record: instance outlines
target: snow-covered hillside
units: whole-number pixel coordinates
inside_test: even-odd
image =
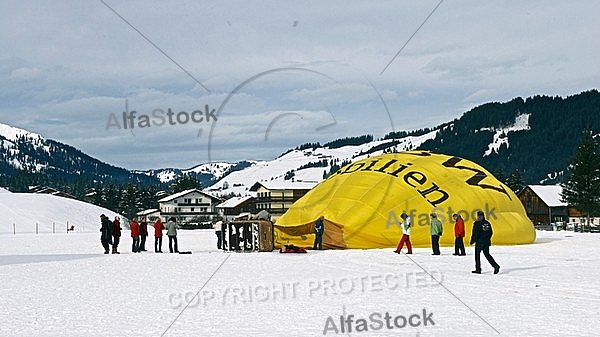
[[[427,140],[435,137],[438,131],[433,131],[420,136],[410,136],[399,139],[390,139],[373,141],[357,146],[345,146],[337,148],[320,147],[301,150],[293,150],[273,160],[255,162],[249,167],[229,174],[215,184],[205,189],[205,192],[218,196],[230,194],[242,195],[242,196],[251,194],[249,190],[256,182],[284,180],[287,172],[293,172],[293,179],[297,181],[318,182],[322,181],[324,173],[330,171],[332,165],[340,165],[346,161],[352,161],[380,154],[384,151],[400,151],[413,150]]]
[[[214,162],[212,163],[202,164],[187,170],[182,170],[183,174],[192,173],[209,174],[213,175],[217,179],[222,178],[225,173],[233,166],[233,164],[224,162]]]
[[[43,138],[38,134],[22,129],[18,128],[5,124],[0,123],[0,135],[9,140],[13,141],[20,137],[24,137],[37,140]]]
[[[30,146],[34,149],[41,149],[49,154],[50,150],[50,146],[46,144],[45,140],[41,135],[8,125],[0,123],[0,147],[2,147],[6,153],[10,154],[10,158],[7,158],[7,163],[16,169],[21,170],[27,170],[31,172],[40,172],[46,165],[38,162],[33,158],[29,158],[26,156],[19,156],[19,148],[17,144],[17,139],[25,139]]]
[[[135,173],[156,177],[160,182],[165,183],[172,181],[183,174],[189,174],[191,173],[212,176],[212,179],[217,180],[222,178],[234,164],[223,162],[215,162],[211,163],[207,163],[198,165],[189,169],[184,169],[168,168],[139,171],[132,171]]]
[[[0,195],[0,213],[2,217],[0,224],[0,234],[13,233],[16,229],[16,233],[36,233],[36,223],[40,233],[52,233],[53,229],[57,232],[66,232],[67,225],[73,225],[76,232],[98,232],[100,225],[99,215],[106,214],[112,220],[117,214],[104,208],[84,202],[67,198],[45,194],[21,193],[10,193],[3,189]]]
[[[509,133],[519,131],[530,130],[529,122],[530,114],[521,114],[516,116],[514,124],[505,127],[497,128],[483,128],[478,131],[490,131],[494,132],[493,141],[488,145],[488,149],[485,151],[484,156],[488,156],[493,153],[498,153],[499,149],[504,145],[508,148],[510,145],[508,137]]]

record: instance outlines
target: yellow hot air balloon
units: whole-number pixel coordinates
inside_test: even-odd
[[[400,216],[404,210],[413,220],[414,226],[411,230],[411,241],[414,247],[429,247],[431,243],[429,223],[429,214],[435,212],[443,225],[443,234],[440,239],[440,246],[452,246],[454,242],[454,224],[451,215],[455,213],[461,215],[465,222],[466,240],[468,244],[476,215],[481,209],[493,228],[492,244],[499,245],[527,244],[535,241],[535,230],[520,200],[509,188],[480,166],[470,161],[458,157],[421,151],[410,151],[400,153],[386,154],[356,161],[341,168],[338,172],[319,184],[291,206],[287,212],[277,220],[274,229],[276,247],[291,244],[302,247],[312,247],[314,236],[314,223],[322,214],[325,219],[325,232],[323,236],[323,248],[354,249],[395,247],[402,235]]]

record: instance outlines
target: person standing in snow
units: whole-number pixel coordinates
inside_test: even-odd
[[[137,218],[134,218],[132,222],[130,227],[131,231],[132,243],[132,252],[135,253],[139,253],[140,251],[140,227],[138,221],[137,223]]]
[[[166,224],[167,234],[169,238],[169,247],[170,253],[179,253],[178,249],[177,234],[177,229],[176,218],[172,216]],[[174,244],[174,250],[173,247],[173,242]]]
[[[452,255],[459,256],[466,256],[465,249],[463,239],[465,235],[464,221],[461,216],[457,214],[453,214],[453,218],[455,222],[454,228],[455,236],[455,253]]]
[[[315,250],[317,249],[322,250],[322,239],[324,231],[324,216],[321,216],[316,220],[315,225],[315,238],[313,246],[314,251]]]
[[[403,220],[402,225],[402,229],[403,235],[399,243],[397,248],[394,252],[398,254],[400,254],[401,250],[403,247],[406,242],[407,250],[408,250],[407,254],[412,254],[412,246],[410,240],[410,234],[412,223],[411,219],[410,218],[406,213],[404,210],[401,215],[401,217]]]
[[[164,225],[163,224],[160,217],[159,217],[154,224],[155,236],[155,253],[162,253],[162,241]]]
[[[109,245],[112,241],[112,223],[106,215],[102,214],[100,216],[101,222],[101,226],[100,230],[101,234],[101,242],[104,249],[104,254],[109,254]]]
[[[485,257],[494,269],[494,274],[498,273],[501,267],[496,262],[489,252],[489,248],[491,244],[491,239],[493,232],[490,222],[485,219],[483,210],[477,212],[478,219],[474,222],[472,235],[470,242],[471,245],[475,243],[475,269],[471,273],[481,274],[481,270],[480,253],[483,251]]]
[[[121,234],[120,219],[117,215],[112,223],[113,227],[112,232],[113,240],[113,244],[112,253],[115,254],[120,254],[118,251],[118,247],[120,240]]]
[[[140,223],[140,251],[146,251],[145,247],[146,239],[148,235],[147,226],[147,222],[145,216]]]
[[[217,248],[220,249],[221,249],[222,245],[223,229],[223,222],[224,221],[220,220],[213,225],[217,239]]]
[[[438,219],[436,213],[432,213],[430,214],[431,220],[430,231],[431,237],[433,254],[431,255],[440,255],[439,243],[439,239],[442,234],[443,230],[441,221]]]

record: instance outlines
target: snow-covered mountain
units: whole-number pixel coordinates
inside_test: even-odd
[[[591,130],[595,136],[600,134],[600,93],[596,89],[565,97],[534,96],[524,99],[519,97],[503,103],[496,102],[483,104],[472,109],[450,123],[440,128],[436,138],[423,144],[421,149],[450,154],[474,161],[485,167],[500,177],[519,170],[526,184],[536,184],[541,183],[554,184],[561,181],[573,153],[580,141],[583,130]]]
[[[210,186],[228,174],[235,171],[243,169],[253,164],[255,162],[247,161],[242,161],[237,163],[217,162],[201,164],[189,169],[168,168],[147,170],[143,171],[133,171],[134,173],[143,174],[148,176],[155,177],[162,183],[168,183],[174,180],[178,177],[184,174],[190,174],[195,175],[202,184],[202,186]]]
[[[236,171],[230,173],[213,185],[205,189],[205,192],[218,196],[231,195],[246,195],[253,194],[248,190],[257,182],[267,181],[288,180],[293,179],[298,182],[321,182],[335,167],[339,167],[346,163],[367,157],[381,154],[385,151],[403,151],[415,149],[427,140],[435,138],[437,131],[431,131],[422,135],[416,136],[408,136],[398,139],[389,139],[372,141],[359,145],[349,145],[337,147],[310,147],[302,149],[298,148],[288,152],[273,160],[254,162],[248,167],[242,170]]]
[[[86,180],[103,180],[108,179],[121,182],[136,181],[151,183],[156,180],[152,177],[133,173],[125,169],[116,167],[89,156],[71,146],[53,140],[47,139],[36,133],[0,123],[0,175],[7,176],[14,176],[23,171],[32,174],[40,173],[50,176],[72,181],[80,178]]]
[[[501,179],[515,170],[519,170],[526,183],[554,183],[559,182],[584,129],[591,129],[596,135],[600,134],[600,94],[596,89],[564,98],[558,97],[538,96],[525,99],[517,98],[505,103],[488,103],[474,108],[453,121],[429,129],[410,132],[392,132],[379,140],[364,141],[359,145],[345,144],[344,140],[337,140],[324,145],[310,143],[296,148],[273,160],[256,162],[244,170],[232,172],[204,191],[217,195],[246,195],[253,184],[260,181],[287,180],[319,182],[334,169],[347,162],[382,153],[419,149],[455,155],[475,161],[490,170]],[[366,139],[363,135],[354,139]]]
[[[377,141],[371,136],[350,137],[333,141],[323,145],[307,143],[285,153],[276,159],[263,161],[242,161],[235,163],[206,163],[188,169],[166,168],[143,171],[130,171],[103,163],[70,146],[44,138],[37,134],[0,123],[0,175],[13,176],[22,171],[47,174],[69,179],[76,177],[93,180],[136,181],[154,183],[160,182],[167,183],[184,173],[196,175],[208,192],[218,195],[246,195],[253,184],[259,181],[282,180],[308,181],[317,182],[346,162],[385,152],[420,149],[459,156],[479,163],[500,177],[519,169],[526,184],[537,183],[554,183],[560,181],[584,129],[592,130],[595,135],[600,134],[600,93],[595,89],[564,98],[560,97],[537,96],[524,99],[519,97],[504,103],[487,103],[472,109],[453,121],[424,130],[392,132]]]
[[[49,155],[51,151],[51,146],[45,142],[45,139],[38,134],[4,124],[0,124],[0,154],[5,160],[6,165],[11,166],[15,169],[20,170],[24,170],[30,172],[39,172],[48,166],[48,164],[36,158],[32,158],[26,155],[21,155],[22,151],[19,144],[27,143],[30,150],[38,150]]]

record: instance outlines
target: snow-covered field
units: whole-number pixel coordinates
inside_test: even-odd
[[[473,247],[467,248],[467,257],[451,256],[452,248],[442,248],[442,256],[432,256],[430,249],[415,249],[413,255],[396,255],[389,249],[330,251],[310,251],[306,254],[252,253],[224,253],[215,249],[216,237],[211,230],[179,232],[180,250],[191,250],[193,255],[153,254],[153,242],[147,243],[148,252],[131,254],[129,232],[125,231],[119,255],[103,255],[98,233],[86,232],[51,234],[0,234],[0,336],[320,336],[324,335],[367,336],[596,336],[600,301],[600,235],[565,232],[538,232],[536,244],[519,246],[493,246],[491,252],[503,269],[495,276],[484,259],[482,275],[470,274],[473,267]],[[351,319],[352,332],[341,328],[340,315]],[[163,242],[163,251],[168,251],[168,243]]]

